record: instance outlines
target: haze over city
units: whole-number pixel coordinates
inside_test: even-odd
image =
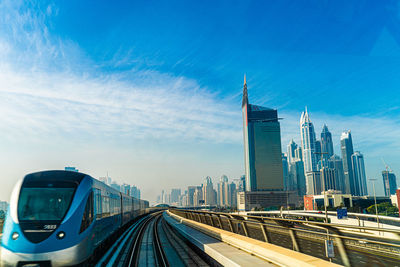
[[[223,173],[233,180],[244,174],[242,115],[241,105],[244,73],[246,74],[250,103],[277,109],[281,119],[282,152],[292,138],[300,144],[300,116],[306,105],[318,136],[326,123],[332,133],[335,153],[340,154],[340,135],[343,130],[351,130],[355,150],[360,150],[364,156],[367,178],[377,178],[377,195],[383,195],[382,172],[385,168],[382,158],[399,177],[400,171],[400,111],[399,100],[400,32],[398,28],[399,10],[391,7],[391,2],[349,1],[345,7],[332,1],[308,7],[302,1],[294,2],[281,1],[271,4],[252,1],[232,3],[228,1],[192,3],[181,1],[158,2],[155,10],[153,1],[138,3],[97,1],[95,6],[88,2],[70,1],[62,3],[49,1],[32,2],[16,1],[1,1],[0,7],[0,132],[2,182],[0,200],[8,200],[14,183],[28,173],[46,169],[62,169],[66,166],[75,166],[81,171],[96,177],[108,175],[117,181],[137,185],[142,191],[142,197],[153,203],[162,189],[181,188],[202,183],[207,175],[216,181]]]

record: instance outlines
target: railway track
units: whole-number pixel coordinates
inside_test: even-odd
[[[123,233],[120,237],[109,249],[97,263],[96,266],[101,267],[105,266],[110,267],[118,266],[125,267],[160,266],[158,267],[181,266],[210,266],[209,259],[205,257],[192,249],[189,243],[181,236],[163,219],[162,212],[159,212],[149,215],[143,218],[134,224]]]

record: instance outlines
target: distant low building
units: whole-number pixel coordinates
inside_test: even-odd
[[[304,198],[304,209],[309,211],[310,210],[317,210],[317,207],[315,202],[314,199],[313,195],[304,195],[303,200]]]
[[[293,191],[292,192],[284,191],[258,191],[252,192],[247,191],[243,192],[237,192],[237,203],[239,211],[249,211],[256,208],[259,209],[278,209],[282,206],[288,205],[293,207],[298,206],[299,199],[298,198],[297,192]]]
[[[341,191],[335,190],[327,190],[329,191],[325,191],[325,196],[323,191],[321,195],[308,195],[304,196],[304,206],[305,210],[317,210],[318,207],[323,207],[324,205],[324,198],[325,200],[325,205],[328,207],[335,207],[333,208],[340,207],[353,207],[353,197],[349,194],[342,194]]]
[[[396,194],[390,196],[392,197],[390,197],[392,205],[396,206],[399,210],[399,218],[400,216],[400,188],[398,189],[396,189]]]
[[[400,192],[400,189],[397,189],[396,192],[396,194],[391,195],[390,198],[392,205],[398,207],[400,206],[399,203],[399,193],[397,192]]]

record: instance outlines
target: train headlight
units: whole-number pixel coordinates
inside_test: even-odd
[[[11,237],[12,237],[13,241],[14,240],[18,239],[19,235],[19,233],[15,232],[14,232]]]
[[[61,231],[57,234],[57,238],[59,239],[63,239],[65,236],[65,232]]]

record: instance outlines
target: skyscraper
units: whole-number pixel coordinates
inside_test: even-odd
[[[334,155],[329,158],[328,163],[329,168],[334,169],[335,173],[335,178],[336,186],[337,190],[344,192],[345,188],[344,176],[343,163],[342,159],[338,156],[336,155]]]
[[[181,189],[171,189],[171,195],[170,193],[171,199],[171,203],[178,203],[179,201],[179,200],[181,193]]]
[[[220,179],[220,181],[217,186],[217,204],[222,207],[227,206],[229,205],[228,200],[229,192],[228,185],[228,178],[226,175],[222,175]]]
[[[193,200],[194,204],[193,206],[195,207],[203,205],[205,203],[204,198],[203,191],[202,187],[195,187],[195,189],[193,195]]]
[[[320,169],[321,181],[321,191],[336,190],[337,190],[337,185],[336,181],[335,170],[331,168],[327,167],[322,167],[321,171]]]
[[[305,195],[307,190],[306,185],[306,180],[304,172],[304,164],[302,160],[299,159],[290,164],[290,172],[292,176],[293,174],[293,179],[295,183],[296,189],[298,193],[299,196],[301,196]]]
[[[282,165],[281,150],[280,124],[278,121],[277,110],[255,105],[249,104],[247,91],[246,76],[244,82],[242,106],[244,141],[245,174],[246,176],[246,191],[258,191],[283,190],[284,186]]]
[[[322,147],[321,147],[322,145],[320,140],[316,140],[315,143],[315,153],[314,151],[315,156],[315,160],[317,164],[317,165],[316,169],[319,170],[322,168],[322,162],[321,164],[322,156]]]
[[[121,192],[127,195],[130,195],[131,186],[127,184],[124,183],[121,187],[120,185],[120,188]]]
[[[333,143],[332,139],[332,135],[328,128],[326,124],[324,124],[321,134],[321,149],[322,153],[328,153],[326,154],[322,154],[322,159],[323,157],[325,164],[330,157],[334,155]]]
[[[356,191],[354,181],[353,175],[353,171],[351,157],[354,153],[353,148],[351,133],[351,131],[344,131],[341,135],[341,151],[343,163],[344,177],[344,184],[343,193],[355,195]]]
[[[282,160],[283,174],[284,186],[284,190],[291,190],[292,186],[292,183],[289,176],[289,169],[287,156],[283,153],[282,154]]]
[[[306,180],[306,184],[307,194],[314,195],[320,193],[320,174],[317,170],[317,164],[315,151],[316,141],[314,127],[309,117],[307,107],[301,115],[300,122],[301,144],[303,155],[304,169]]]
[[[297,191],[298,195],[302,196],[306,194],[306,188],[304,170],[304,165],[302,159],[302,151],[300,147],[292,140],[287,147],[288,153],[287,151],[288,165],[288,179],[290,183],[290,187],[289,190],[293,190]]]
[[[216,193],[213,187],[213,183],[212,182],[211,177],[207,176],[205,180],[205,182],[202,187],[202,193],[205,205],[216,205]]]
[[[353,175],[355,187],[355,195],[359,195],[361,196],[368,195],[368,192],[366,183],[366,179],[364,162],[364,158],[362,154],[358,151],[357,151],[351,156],[352,161]]]
[[[293,138],[287,147],[287,159],[289,164],[293,162],[296,158],[296,150],[298,147],[298,145],[294,142]]]
[[[303,161],[303,155],[301,146],[298,146],[296,150],[295,148],[295,157],[300,160]]]
[[[228,206],[233,207],[231,208],[236,208],[237,204],[237,195],[236,184],[232,182],[228,186],[228,193],[229,191],[228,200]]]
[[[316,171],[316,166],[315,147],[315,143],[316,141],[314,127],[310,119],[306,108],[305,112],[301,114],[300,122],[301,144],[303,155],[303,159],[304,163],[305,173]]]
[[[396,194],[397,185],[396,178],[395,174],[387,170],[386,171],[382,171],[383,182],[384,186],[385,196],[389,196],[395,194]]]
[[[190,207],[196,206],[195,203],[195,202],[193,198],[195,191],[197,187],[198,186],[188,186],[187,195],[188,193],[188,198],[187,205]]]

